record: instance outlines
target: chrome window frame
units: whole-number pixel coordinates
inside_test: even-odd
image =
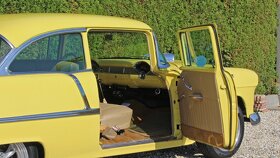
[[[5,41],[7,45],[8,44],[10,47],[11,48],[8,53],[6,53],[4,57],[0,62],[0,76],[1,74],[1,66],[4,61],[7,57],[7,55],[8,57],[11,51],[12,53],[12,51],[15,47],[14,46],[7,38],[0,34],[0,37],[3,41],[4,39],[4,43]]]
[[[16,48],[14,46],[7,38],[0,34],[0,38],[1,38],[12,48],[10,49]]]
[[[54,31],[42,34],[34,37],[28,40],[21,45],[17,48],[16,48],[13,46],[11,50],[6,56],[0,64],[0,76],[6,75],[17,74],[15,73],[10,73],[8,69],[11,63],[22,50],[34,42],[44,38],[47,37],[55,35],[70,33],[80,33],[85,32],[88,30],[85,28],[74,28],[70,29],[66,29]],[[36,72],[26,72],[22,73],[19,73],[18,74],[36,74],[37,73]],[[82,42],[84,42],[83,40],[82,38]],[[41,72],[37,72],[38,73],[42,73]]]
[[[157,60],[157,65],[159,69],[168,69],[166,68],[170,67],[170,65],[166,60],[164,55],[160,52],[159,47],[158,41],[156,36],[154,32],[153,35],[153,37],[155,48]],[[161,54],[164,59],[166,63],[167,64],[161,64],[160,58]]]

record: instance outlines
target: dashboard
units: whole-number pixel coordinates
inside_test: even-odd
[[[104,85],[110,86],[111,85],[116,85],[127,86],[131,88],[165,88],[165,82],[153,73],[151,71],[150,67],[149,60],[129,59],[97,59],[99,60],[92,61],[92,66],[95,73]]]

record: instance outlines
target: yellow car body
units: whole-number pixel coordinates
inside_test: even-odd
[[[0,119],[0,145],[18,143],[34,143],[41,148],[44,156],[50,158],[63,157],[76,158],[101,157],[126,154],[189,145],[197,141],[216,146],[229,149],[234,146],[235,133],[237,126],[237,117],[238,105],[242,110],[245,118],[249,118],[254,112],[253,108],[254,102],[254,92],[258,82],[258,77],[253,71],[234,68],[223,68],[221,63],[215,62],[215,69],[205,69],[187,67],[185,62],[177,61],[171,62],[169,67],[159,69],[155,42],[152,30],[148,25],[138,21],[124,18],[91,15],[57,14],[13,14],[11,15],[0,15],[0,37],[8,43],[12,48],[0,63],[0,85],[1,89],[0,98],[1,102]],[[115,84],[127,85],[131,88],[145,87],[154,88],[166,88],[169,92],[172,121],[172,140],[141,143],[111,148],[103,148],[100,144],[100,113],[98,93],[98,84],[96,80],[96,74],[101,78],[104,84],[111,85]],[[87,33],[91,30],[136,31],[145,33],[149,46],[150,68],[154,75],[148,76],[143,80],[139,78],[139,74],[125,74],[93,73]],[[85,59],[85,69],[69,73],[61,72],[10,73],[9,68],[9,62],[15,58],[16,53],[37,40],[50,34],[70,32],[74,30],[81,35]],[[177,90],[178,83],[184,85],[179,78],[182,72],[196,76],[206,75],[206,79],[212,76],[213,81],[196,83],[196,79],[191,76],[186,80],[194,85],[200,86],[215,83],[228,83],[216,86],[207,85],[216,89],[218,97],[209,101],[225,105],[212,112],[220,115],[212,117],[222,122],[218,125],[212,125],[222,133],[214,135],[218,137],[217,142],[205,141],[212,133],[182,125],[181,115],[185,112],[180,109],[180,103],[186,94],[181,95]],[[127,60],[117,59],[113,61],[106,60],[99,65],[112,67],[116,66],[127,67],[133,67],[138,60]],[[194,29],[205,29],[210,30],[212,40],[216,42],[212,26],[202,26]],[[182,43],[178,42],[181,49],[181,59],[185,59]],[[184,120],[188,124],[198,124],[202,120],[198,120],[191,122]],[[214,56],[215,60],[220,61],[218,50]],[[188,32],[189,30],[182,29],[177,34]],[[182,130],[194,132],[186,135]],[[190,110],[188,116],[197,114]],[[201,129],[208,128],[208,125],[201,125]],[[213,47],[217,47],[219,43],[213,43]],[[196,116],[203,117],[202,113]]]

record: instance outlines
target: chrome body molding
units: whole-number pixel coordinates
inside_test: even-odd
[[[90,109],[90,106],[84,90],[83,87],[78,79],[74,74],[76,73],[91,72],[94,70],[90,69],[84,69],[86,70],[81,70],[74,72],[69,73],[65,72],[40,72],[28,73],[30,72],[26,73],[20,73],[12,74],[9,76],[18,75],[27,75],[34,74],[38,75],[43,74],[61,74],[66,75],[72,78],[72,79],[75,83],[84,102],[85,108],[86,109]]]
[[[28,115],[20,116],[10,117],[0,118],[0,124],[5,123],[17,122],[28,121],[40,120],[51,119],[59,118],[72,117],[88,115],[91,115],[100,114],[100,109],[88,109],[84,110],[76,110],[72,111],[58,112],[50,113],[40,114]]]
[[[82,98],[83,98],[83,100],[85,105],[85,109],[88,110],[90,109],[90,106],[84,90],[80,82],[76,76],[72,74],[69,74],[69,76],[73,79],[75,83],[78,88]]]
[[[69,33],[78,33],[85,32],[88,30],[85,28],[74,28],[70,29],[67,29],[50,32],[34,37],[27,41],[17,48],[12,47],[12,50],[8,53],[4,59],[0,64],[0,75],[8,75],[10,74],[8,70],[8,68],[14,59],[21,51],[22,50],[28,46],[32,43],[43,38],[54,35]]]
[[[0,38],[2,38],[11,48],[15,48],[13,44],[6,38],[2,35],[0,33]]]

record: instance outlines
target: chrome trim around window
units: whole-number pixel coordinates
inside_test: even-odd
[[[156,35],[153,33],[154,42],[155,46],[155,48],[157,59],[157,65],[159,69],[165,69],[171,66],[170,65],[166,60],[165,57],[160,51],[159,46]],[[162,64],[160,59],[162,58],[165,62],[165,64]]]
[[[50,113],[40,114],[28,115],[20,116],[10,117],[0,118],[0,124],[3,123],[19,122],[24,121],[31,121],[38,120],[53,119],[57,118],[74,117],[78,116],[91,115],[100,114],[100,109],[88,109],[86,110],[76,110],[72,111],[58,112]]]
[[[6,38],[2,35],[0,33],[0,38],[2,38],[11,48],[15,48],[13,44]]]
[[[13,48],[8,54],[1,64],[0,67],[0,75],[9,75],[8,68],[14,59],[24,48],[28,46],[32,43],[46,37],[54,35],[70,33],[78,33],[85,32],[88,30],[85,28],[75,28],[71,29],[67,29],[50,32],[42,34],[38,36],[32,38],[25,42],[17,48]]]
[[[76,84],[78,88],[82,98],[83,98],[84,103],[85,105],[85,109],[88,109],[86,110],[90,109],[90,106],[84,90],[80,82],[76,76],[72,74],[68,74],[74,81]]]

